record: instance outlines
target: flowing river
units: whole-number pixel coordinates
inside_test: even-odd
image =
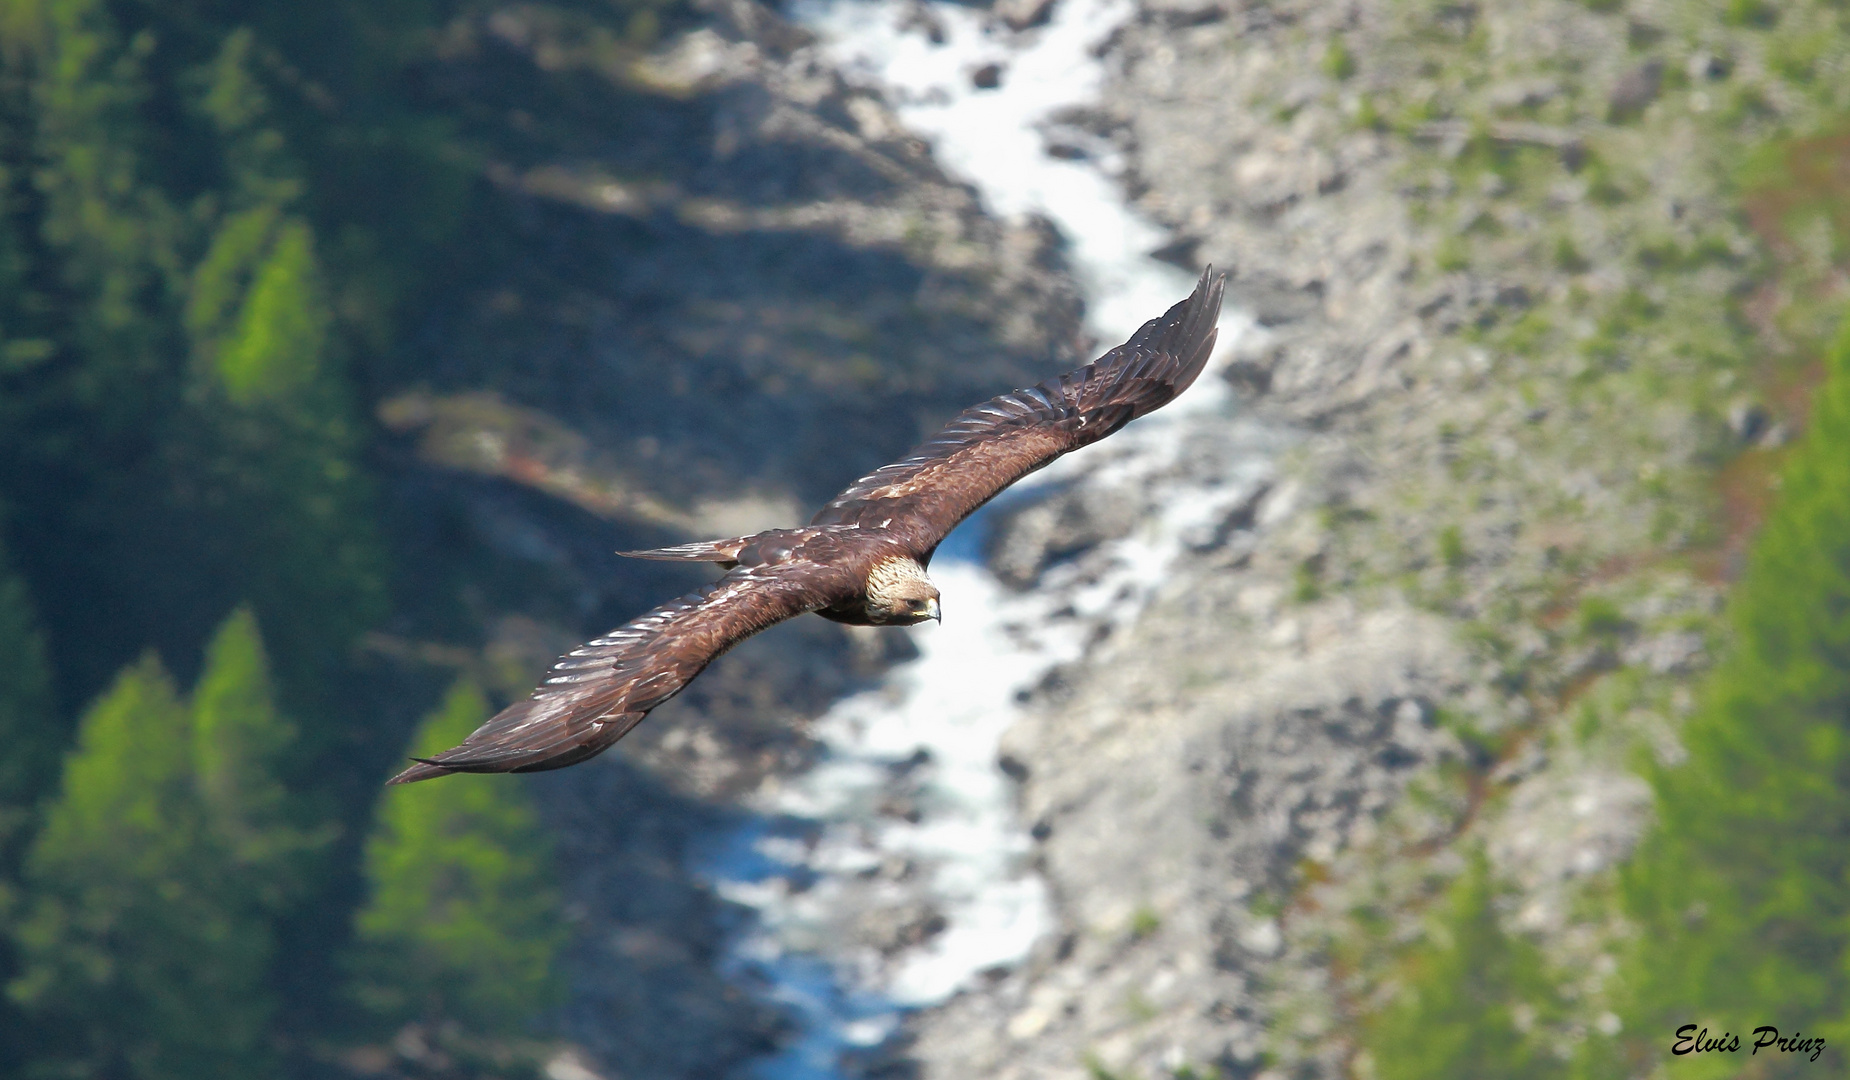
[[[809,772],[767,786],[754,798],[755,824],[713,842],[697,859],[696,872],[757,916],[729,949],[729,974],[787,1009],[796,1027],[781,1049],[752,1067],[762,1080],[829,1080],[848,1075],[844,1063],[891,1038],[907,1011],[939,1002],[988,973],[1020,963],[1053,922],[1045,886],[1031,868],[1032,839],[1013,811],[1013,784],[998,762],[999,739],[1050,669],[1082,659],[1091,643],[1138,616],[1180,555],[1224,538],[1223,521],[1268,481],[1277,436],[1236,416],[1231,393],[1211,368],[1186,396],[1096,446],[1063,459],[964,524],[939,550],[930,571],[943,592],[944,624],[907,631],[920,655],[895,669],[879,688],[839,701],[812,729],[827,750]],[[993,214],[1044,216],[1060,230],[1087,301],[1089,330],[1108,348],[1189,292],[1193,277],[1148,255],[1172,238],[1128,208],[1109,151],[1078,159],[1048,154],[1046,129],[1055,112],[1098,100],[1107,72],[1093,50],[1133,13],[1127,0],[1060,0],[1047,24],[1018,34],[969,7],[895,0],[800,0],[791,14],[821,37],[821,49],[852,78],[878,87],[909,128],[929,140],[945,169],[974,185]],[[982,563],[982,536],[988,516],[1058,485],[1102,485],[1143,508],[1135,532],[1049,570],[1027,592],[1008,589]],[[1241,312],[1224,313],[1217,365],[1240,334],[1257,332]],[[861,928],[898,919],[902,933],[877,947]],[[979,89],[971,74],[993,63],[996,86]]]

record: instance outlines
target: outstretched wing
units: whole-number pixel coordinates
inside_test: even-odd
[[[631,730],[648,712],[681,691],[708,663],[739,641],[777,622],[840,600],[855,589],[843,570],[798,557],[773,564],[737,568],[705,587],[639,617],[561,658],[534,695],[503,710],[454,748],[423,760],[392,778],[391,784],[409,783],[455,772],[532,772],[567,767],[602,752]]]
[[[1206,364],[1215,343],[1225,277],[1208,268],[1190,296],[1139,329],[1128,341],[1087,366],[1026,390],[1017,390],[966,410],[909,455],[858,480],[821,510],[810,523],[815,526],[840,525],[885,529],[903,536],[920,555],[928,555],[952,528],[1006,487],[1061,455],[1102,439],[1136,418],[1161,407],[1191,385]]]

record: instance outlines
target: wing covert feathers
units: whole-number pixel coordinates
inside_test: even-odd
[[[1129,340],[1086,366],[1027,389],[1014,391],[963,411],[920,447],[852,484],[812,519],[813,526],[844,525],[884,529],[905,537],[923,558],[960,521],[1015,481],[1066,453],[1102,439],[1132,420],[1165,405],[1195,382],[1213,352],[1225,279],[1208,268],[1189,297],[1142,326]]]
[[[528,772],[562,768],[600,753],[630,731],[651,710],[676,694],[721,652],[767,626],[842,598],[841,574],[801,559],[770,567],[754,566],[730,571],[718,581],[645,614],[559,659],[534,695],[501,711],[456,747],[422,760],[393,777],[389,784],[409,783],[455,772]]]

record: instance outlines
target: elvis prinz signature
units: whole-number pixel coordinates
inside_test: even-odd
[[[1795,1031],[1789,1036],[1782,1036],[1778,1027],[1768,1025],[1755,1028],[1752,1033],[1754,1040],[1750,1045],[1750,1055],[1756,1055],[1764,1048],[1771,1054],[1809,1054],[1808,1060],[1816,1061],[1825,1049],[1825,1040],[1822,1036],[1803,1037],[1801,1032]],[[1671,1054],[1679,1056],[1695,1053],[1723,1052],[1728,1053],[1738,1052],[1742,1046],[1741,1037],[1726,1031],[1713,1037],[1707,1028],[1691,1023],[1676,1029],[1676,1041],[1672,1044]]]

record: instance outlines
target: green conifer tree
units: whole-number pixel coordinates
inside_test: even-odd
[[[372,896],[357,918],[356,998],[385,1021],[455,1019],[484,1034],[515,1034],[522,1022],[557,998],[560,987],[554,964],[566,933],[549,873],[547,848],[535,814],[519,784],[503,777],[460,776],[436,783],[389,789],[381,800],[375,831],[366,845],[365,868]],[[481,691],[467,681],[459,683],[417,732],[412,753],[431,754],[460,740],[491,715]]]
[[[369,513],[367,485],[357,463],[359,436],[333,356],[331,320],[311,229],[301,220],[267,204],[227,218],[195,275],[189,317],[196,357],[185,438],[189,473],[199,478],[220,530],[211,541],[225,551],[230,574],[259,611],[290,613],[275,638],[296,692],[318,683],[340,664],[352,639],[382,612],[383,600],[378,544]]]
[[[339,666],[353,637],[381,614],[383,603],[379,554],[358,456],[359,435],[341,366],[333,312],[311,225],[293,210],[304,189],[262,82],[253,71],[254,34],[241,27],[226,34],[211,60],[192,73],[200,87],[195,106],[208,125],[225,178],[221,196],[225,208],[188,283],[184,320],[190,351],[187,403],[176,431],[185,473],[198,484],[198,509],[214,520],[212,542],[221,547],[234,587],[260,611],[288,615],[269,619],[288,684],[300,698]]]
[[[186,216],[159,184],[150,183],[148,142],[157,132],[141,116],[150,95],[145,71],[156,42],[152,33],[124,34],[105,0],[10,0],[6,26],[23,39],[9,43],[30,76],[30,102],[37,169],[33,181],[44,203],[41,225],[45,242],[60,255],[57,275],[79,305],[67,326],[85,355],[90,376],[70,383],[69,390],[113,438],[139,427],[173,381],[164,369],[176,338],[166,319],[184,284]],[[149,392],[128,396],[112,393],[132,379],[143,379]]]
[[[89,0],[4,0],[0,21],[11,35],[0,52],[0,88],[19,85],[22,115],[2,139],[29,168],[7,172],[9,221],[31,241],[0,246],[37,262],[14,276],[38,290],[25,310],[43,312],[19,347],[41,351],[26,391],[0,414],[0,482],[22,508],[19,548],[60,598],[53,640],[75,643],[59,661],[79,686],[94,686],[147,644],[177,656],[196,648],[226,607],[248,601],[272,628],[280,681],[293,707],[321,704],[354,639],[383,609],[382,572],[338,320],[305,201],[300,162],[278,119],[255,33],[237,22],[258,12],[216,8],[177,18],[152,7]]]
[[[1729,605],[1732,645],[1704,688],[1702,702],[1682,733],[1688,760],[1654,774],[1659,821],[1626,874],[1626,896],[1641,931],[1625,976],[1634,996],[1627,1028],[1651,1043],[1632,1052],[1662,1056],[1675,1028],[1691,1022],[1743,1036],[1762,1023],[1822,1036],[1839,1048],[1850,1039],[1850,807],[1850,334],[1848,327],[1827,359],[1827,379],[1814,396],[1807,434],[1783,471],[1780,492]],[[1734,1054],[1678,1058],[1679,1076],[1730,1075],[1740,1066]],[[1763,1068],[1800,1070],[1819,1066],[1782,1056],[1768,1065]]]
[[[1548,980],[1538,948],[1501,928],[1495,907],[1496,887],[1482,850],[1474,852],[1466,872],[1449,887],[1428,939],[1406,958],[1401,996],[1390,1008],[1370,1021],[1364,1036],[1380,1080],[1458,1080],[1469,1077],[1529,1080],[1564,1074],[1564,1063],[1547,1051],[1547,1026],[1559,1016],[1559,997]]]
[[[403,79],[453,13],[443,4],[158,4],[137,0],[0,0],[0,496],[15,512],[7,522],[14,567],[43,605],[37,620],[65,692],[103,704],[131,691],[154,701],[150,668],[121,669],[144,651],[192,657],[233,603],[246,603],[270,632],[272,670],[227,627],[216,640],[190,709],[189,803],[150,802],[199,823],[159,831],[185,840],[165,852],[200,871],[233,928],[266,925],[288,910],[282,934],[319,953],[348,918],[339,877],[318,882],[312,904],[301,893],[323,839],[277,785],[287,736],[268,693],[240,696],[235,688],[268,687],[304,725],[288,770],[318,782],[323,797],[355,781],[345,749],[352,726],[353,639],[384,611],[383,563],[362,451],[366,428],[348,369],[392,355],[399,303],[427,284],[420,275],[456,261],[441,241],[457,231],[477,182],[474,164],[454,153],[453,124],[404,91]],[[125,1060],[135,1023],[91,1046],[109,1009],[86,1001],[54,955],[140,956],[139,934],[160,935],[159,905],[145,899],[153,863],[110,866],[109,844],[92,836],[67,854],[33,860],[30,898],[0,915],[0,935],[16,939],[25,968],[0,973],[35,1010],[36,1024],[66,1023],[84,1061]],[[44,664],[23,591],[0,571],[0,808],[38,804],[73,830],[69,793],[50,801],[75,723],[40,723]],[[317,1014],[328,979],[268,974],[285,987],[294,1015]],[[47,927],[80,911],[118,912],[106,943]],[[10,854],[0,829],[0,884],[40,827],[21,821]],[[98,995],[119,1004],[146,990],[121,970]],[[82,881],[113,880],[118,906]],[[217,750],[245,738],[252,753]],[[117,766],[140,777],[132,754]]]
[[[225,1043],[237,1042],[238,1015],[248,1009],[250,986],[224,987],[231,970],[217,963],[221,954],[251,951],[236,927],[226,926],[210,902],[211,868],[200,864],[202,824],[190,781],[191,731],[185,707],[161,664],[151,655],[126,671],[80,722],[78,744],[65,767],[63,787],[27,860],[28,915],[15,930],[24,971],[8,988],[10,995],[61,1035],[62,1066],[79,1075],[125,1073],[141,1077],[177,1077],[194,1068],[203,1076],[222,1074],[200,1058],[213,1056],[203,1017],[222,1007],[231,1010]],[[204,1015],[186,1016],[195,1006],[206,1006]]]
[[[26,860],[27,915],[13,931],[23,962],[7,993],[57,1035],[55,1069],[76,1075],[133,1077],[137,1080],[239,1080],[274,1069],[269,1033],[275,998],[268,985],[275,918],[304,878],[304,862],[327,835],[299,827],[272,770],[293,732],[276,711],[255,623],[246,611],[229,618],[208,649],[206,666],[190,709],[152,655],[130,668],[85,715],[57,797]]]
[[[250,902],[272,913],[281,913],[308,882],[316,853],[333,839],[332,825],[307,822],[305,810],[278,780],[284,758],[296,741],[296,730],[275,705],[268,664],[254,614],[241,608],[229,617],[208,647],[204,668],[192,698],[192,731],[197,791],[215,840],[233,873],[226,880],[247,883]]]

